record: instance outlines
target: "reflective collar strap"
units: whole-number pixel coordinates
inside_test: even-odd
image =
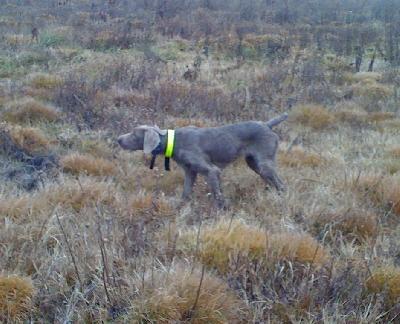
[[[168,129],[167,134],[167,143],[165,153],[165,157],[168,158],[172,157],[174,150],[175,134],[175,130],[172,130]]]

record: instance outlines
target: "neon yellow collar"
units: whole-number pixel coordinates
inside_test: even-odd
[[[167,134],[167,143],[165,153],[165,157],[167,158],[171,158],[174,152],[175,136],[175,130],[172,130],[168,129]]]

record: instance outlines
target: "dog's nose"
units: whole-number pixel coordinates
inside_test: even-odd
[[[120,137],[118,137],[117,141],[120,146],[122,145],[122,138]]]

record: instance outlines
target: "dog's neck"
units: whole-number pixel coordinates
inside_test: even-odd
[[[158,145],[151,153],[153,155],[160,155],[160,154],[164,155],[166,150],[167,140],[167,135],[163,135],[159,134],[160,140],[160,141]]]

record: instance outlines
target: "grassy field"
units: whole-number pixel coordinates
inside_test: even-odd
[[[313,35],[307,28],[300,36],[290,26],[273,23],[241,23],[241,32],[217,17],[225,12],[221,9],[194,8],[191,16],[167,15],[154,18],[149,8],[128,13],[113,0],[103,10],[100,1],[66,1],[57,4],[8,1],[0,6],[0,206],[0,321],[7,323],[24,322],[53,323],[383,323],[400,322],[400,159],[399,70],[378,55],[374,71],[368,73],[365,59],[360,72],[354,72],[353,55],[339,55],[327,46],[320,50],[313,39],[305,46],[303,37]],[[281,138],[277,168],[288,189],[282,194],[264,188],[263,181],[240,160],[225,170],[222,177],[223,190],[230,203],[227,211],[214,208],[205,179],[198,179],[192,202],[182,203],[183,173],[174,162],[166,173],[159,158],[155,170],[149,170],[149,157],[140,152],[124,152],[115,144],[116,137],[141,124],[156,124],[163,128],[175,128],[187,125],[212,126],[247,120],[265,120],[287,111],[290,119],[275,129]],[[38,39],[32,39],[31,30],[38,27]]]

